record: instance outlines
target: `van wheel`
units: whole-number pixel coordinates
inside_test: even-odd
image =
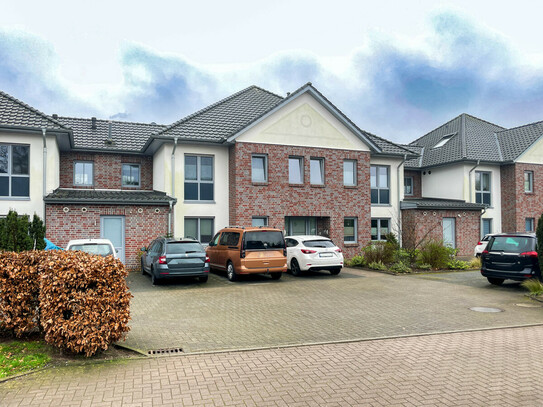
[[[235,281],[238,279],[238,275],[236,273],[232,262],[229,261],[227,265],[227,277],[229,281]]]
[[[499,278],[487,277],[487,278],[489,282],[490,283],[494,285],[499,285],[503,284],[504,280],[504,279]]]
[[[302,272],[296,259],[294,257],[291,261],[291,267],[290,267],[292,275],[295,276],[300,276]]]
[[[341,269],[342,268],[335,268],[330,270],[331,275],[338,275],[340,273]]]
[[[146,274],[144,267],[143,259],[142,258],[140,262],[141,264],[141,274],[144,275]]]
[[[271,279],[274,280],[279,280],[281,278],[282,274],[282,272],[277,272],[273,273],[270,273]]]

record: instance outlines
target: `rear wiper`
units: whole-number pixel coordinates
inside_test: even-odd
[[[187,251],[184,253],[188,254],[192,253],[196,253],[199,251]]]

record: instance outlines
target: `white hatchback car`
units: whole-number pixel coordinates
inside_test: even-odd
[[[480,257],[482,253],[485,249],[490,239],[493,235],[494,234],[488,234],[478,241],[478,242],[474,249],[474,257]]]
[[[302,236],[289,236],[285,237],[287,249],[287,266],[294,276],[299,276],[303,271],[314,270],[329,270],[331,274],[335,275],[339,274],[343,266],[344,260],[342,250],[333,243],[330,238],[312,235]]]
[[[109,239],[79,239],[75,240],[70,240],[65,250],[78,250],[86,252],[90,254],[105,256],[111,255],[115,258],[117,258],[117,252],[112,243]]]

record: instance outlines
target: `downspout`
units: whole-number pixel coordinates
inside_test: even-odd
[[[43,203],[43,218],[44,226],[46,226],[46,205],[44,199],[47,193],[47,184],[46,186],[47,178],[46,172],[47,170],[47,156],[46,133],[46,128],[42,128],[43,144],[43,196],[42,198],[44,202]]]
[[[175,155],[177,144],[178,138],[176,135],[174,138],[174,144],[171,156],[171,196],[175,199]],[[173,238],[174,232],[174,222],[173,207],[173,203],[174,202],[170,201],[169,224],[168,228],[168,232]]]
[[[398,242],[401,248],[402,246],[402,236],[401,229],[402,231],[401,224],[402,224],[401,217],[401,207],[400,200],[402,184],[403,184],[400,180],[400,167],[404,164],[407,159],[407,155],[405,153],[402,162],[398,165],[397,169],[397,173],[398,197]]]
[[[469,181],[469,201],[470,203],[473,202],[472,193],[472,184],[471,175],[474,170],[480,165],[480,160],[477,160],[477,161],[476,165],[472,168],[470,170],[468,175]]]

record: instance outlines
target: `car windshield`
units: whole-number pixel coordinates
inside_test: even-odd
[[[112,255],[113,253],[111,246],[107,244],[88,243],[86,244],[77,244],[69,246],[69,250],[78,250],[97,255],[104,256]]]
[[[183,254],[188,253],[203,252],[205,251],[203,247],[200,243],[194,242],[168,242],[166,245],[166,254]]]
[[[309,241],[304,241],[303,243],[306,247],[321,248],[326,248],[335,247],[334,243],[332,241],[328,240],[307,240]]]
[[[492,242],[490,243],[490,247],[489,251],[501,251],[509,253],[521,253],[534,250],[535,246],[535,239],[530,237],[522,236],[496,236]]]
[[[281,249],[285,247],[285,244],[282,233],[279,231],[251,231],[245,233],[245,249],[250,250]]]

